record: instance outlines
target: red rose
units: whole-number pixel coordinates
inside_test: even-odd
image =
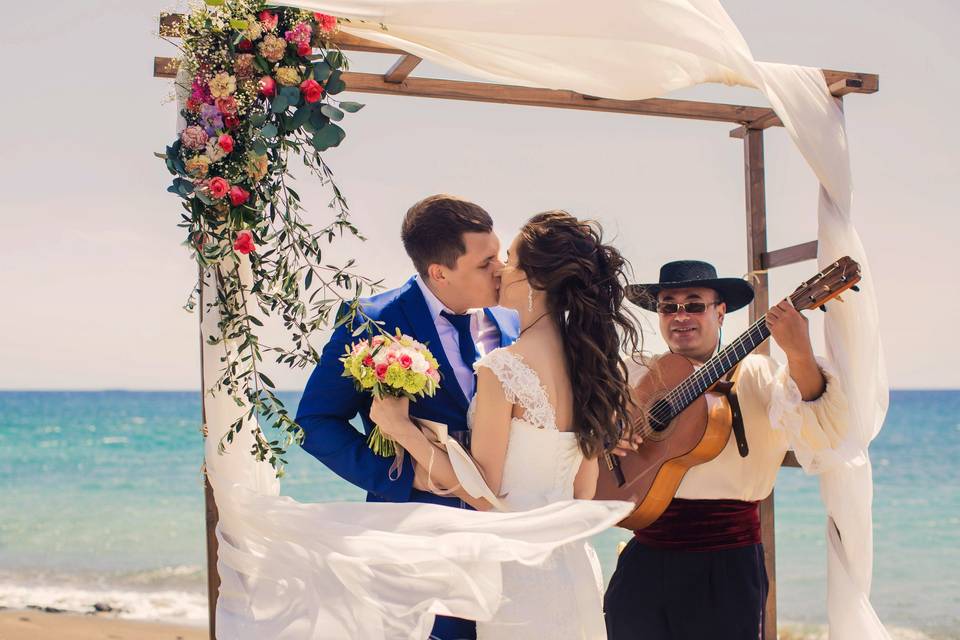
[[[365,366],[370,367],[374,366],[374,361],[372,357],[368,355],[364,358],[363,363]]]
[[[399,358],[399,362],[404,369],[409,369],[412,365],[413,362],[411,357],[407,354],[402,354]]]
[[[273,97],[276,93],[276,84],[272,77],[268,76],[263,76],[259,81],[259,92],[266,97]]]
[[[256,247],[254,243],[252,231],[247,230],[238,231],[233,247],[239,253],[246,255],[256,250]]]
[[[238,116],[230,114],[223,117],[225,126],[229,129],[233,129],[239,126],[240,122]]]
[[[323,13],[315,12],[314,15],[315,19],[319,26],[321,31],[328,33],[332,32],[337,27],[337,19],[334,17]]]
[[[248,52],[253,50],[253,44],[251,40],[245,38],[238,42],[236,47],[238,51],[244,52]]]
[[[297,46],[297,54],[303,57],[309,56],[312,52],[312,46],[307,42],[300,42]]]
[[[231,153],[234,148],[234,141],[232,137],[228,134],[222,134],[218,139],[218,145],[227,153]]]
[[[311,103],[317,102],[322,98],[323,92],[323,87],[315,80],[311,78],[303,81],[300,85],[300,89],[306,102]]]
[[[187,99],[186,105],[187,111],[198,112],[203,103],[199,100],[195,99],[192,97]]]
[[[272,31],[276,28],[278,21],[278,16],[265,10],[260,13],[258,17],[264,28],[268,31]]]
[[[229,97],[216,99],[215,103],[220,113],[224,115],[231,115],[237,113],[237,104],[235,98],[232,96],[227,96]]]
[[[248,201],[250,196],[249,192],[239,186],[234,186],[230,188],[229,193],[230,201],[234,207],[240,206]]]
[[[228,194],[230,187],[229,183],[223,177],[215,177],[209,180],[208,185],[209,190],[212,196],[217,199],[220,199],[224,197]]]
[[[383,380],[386,374],[388,368],[388,364],[380,364],[376,366],[375,372],[378,379]]]

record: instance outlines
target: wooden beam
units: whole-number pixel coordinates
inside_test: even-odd
[[[219,518],[218,511],[213,490],[206,475],[206,467],[204,466],[205,531],[206,535],[207,566],[208,578],[207,592],[208,598],[208,614],[209,636],[210,640],[216,640],[216,610],[220,584],[220,578],[217,567],[218,557],[218,541],[216,535],[216,528]],[[205,403],[207,389],[204,372],[204,339],[202,325],[205,311],[204,296],[204,271],[203,267],[198,267],[200,285],[199,290],[199,307],[200,369],[200,390],[202,430],[205,440],[208,436]]]
[[[762,267],[762,257],[767,247],[763,130],[749,129],[744,134],[744,157],[748,271],[752,274],[755,296],[749,308],[749,320],[751,324],[767,311],[769,304],[768,278]],[[774,524],[774,497],[772,492],[761,504],[760,511],[762,541],[764,546],[764,557],[769,583],[765,612],[765,626],[763,640],[777,640],[775,543]],[[757,347],[759,353],[769,354],[769,340]]]
[[[161,78],[175,78],[178,70],[178,60],[174,58],[164,57],[154,57],[154,63],[153,76]]]
[[[411,54],[406,54],[399,58],[384,75],[384,81],[397,84],[403,82],[422,60],[422,59]]]
[[[817,258],[818,241],[812,241],[761,254],[761,268],[768,269],[789,265],[808,260]]]
[[[856,93],[869,94],[876,93],[879,89],[879,76],[876,74],[822,69],[827,85],[831,87],[842,80],[848,79],[858,81],[859,87],[850,86],[850,90],[845,93]]]
[[[182,37],[182,28],[187,17],[183,14],[162,12],[159,18],[159,36],[169,38],[178,38]]]

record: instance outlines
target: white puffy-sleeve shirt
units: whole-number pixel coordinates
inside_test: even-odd
[[[848,410],[846,397],[828,362],[817,359],[826,379],[826,391],[816,400],[804,402],[797,386],[790,376],[788,367],[765,355],[751,354],[740,363],[735,380],[749,451],[748,457],[740,457],[732,432],[726,446],[715,459],[689,469],[680,486],[675,497],[686,499],[733,499],[747,501],[760,501],[771,493],[785,453],[792,449],[806,473],[816,473],[832,464],[846,432]],[[643,366],[632,363],[630,374],[634,380],[643,374]]]

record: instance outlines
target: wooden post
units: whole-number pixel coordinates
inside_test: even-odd
[[[215,619],[220,580],[217,568],[218,544],[215,531],[218,521],[218,511],[213,492],[206,475],[206,468],[204,464],[204,479],[206,542],[208,581],[207,589],[208,597],[209,640],[216,640]],[[203,354],[204,338],[202,329],[204,309],[204,272],[202,267],[199,267],[199,286],[200,354],[201,393],[201,408],[204,439],[207,437],[205,402],[207,388],[205,383]]]
[[[767,250],[763,129],[747,129],[743,137],[744,143],[746,211],[748,270],[756,294],[749,310],[749,320],[752,325],[769,307],[768,277],[764,270],[763,257]],[[769,588],[765,610],[765,626],[763,640],[777,640],[775,548],[774,517],[774,496],[772,491],[760,506],[761,534],[764,549],[765,563],[769,581]],[[769,341],[759,346],[756,352],[770,354]]]

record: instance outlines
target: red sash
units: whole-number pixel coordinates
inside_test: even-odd
[[[683,551],[713,551],[754,545],[761,542],[759,510],[759,502],[747,502],[735,500],[691,500],[675,498],[657,521],[645,528],[634,532],[638,543],[654,548]]]

